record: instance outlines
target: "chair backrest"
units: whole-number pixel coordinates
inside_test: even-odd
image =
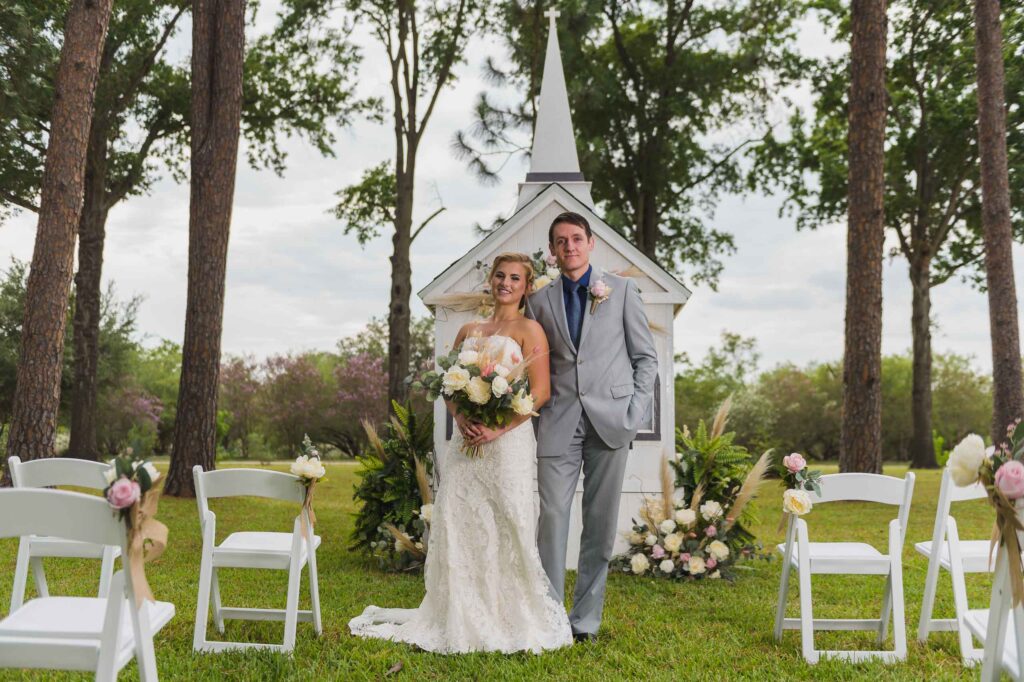
[[[944,503],[942,498],[946,497],[947,514],[949,503],[987,498],[987,493],[983,484],[979,481],[969,486],[964,487],[958,486],[952,481],[950,468],[946,467],[943,472],[940,489],[940,504]]]
[[[820,478],[821,494],[810,493],[815,504],[839,501],[864,501],[892,505],[900,507],[898,515],[904,535],[906,531],[915,480],[915,475],[909,471],[903,479],[885,475],[865,473],[844,473],[824,475]]]
[[[71,458],[43,458],[22,462],[18,456],[12,456],[7,460],[14,487],[29,488],[41,488],[55,486],[76,486],[103,490],[108,484],[104,475],[109,467],[107,463]]]
[[[29,535],[45,535],[104,545],[116,545],[126,551],[126,528],[105,500],[92,495],[60,490],[21,488],[0,489],[0,538],[17,537]]]
[[[193,469],[196,496],[201,518],[208,509],[207,500],[214,498],[246,496],[269,498],[301,504],[305,497],[305,488],[301,485],[299,477],[288,473],[255,469],[237,468],[209,471],[203,471],[201,466],[197,465]]]

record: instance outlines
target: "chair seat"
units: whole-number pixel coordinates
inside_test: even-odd
[[[821,574],[888,574],[892,563],[888,556],[882,554],[872,546],[865,543],[851,543],[843,542],[827,543],[809,542],[810,557],[810,572]],[[794,568],[799,568],[799,545],[794,543],[791,564]],[[785,553],[785,544],[780,544],[776,546],[780,553]]]
[[[1017,657],[1017,650],[1011,611],[1008,615],[1010,622],[1006,632],[1003,655],[1003,666],[1014,679],[1020,679]],[[969,610],[964,617],[964,622],[969,630],[980,642],[985,643],[989,616],[989,609]]]
[[[59,640],[67,645],[95,646],[98,651],[108,599],[83,597],[46,597],[29,600],[19,609],[0,621],[0,643],[5,639],[38,639]],[[176,614],[174,605],[167,602],[147,602],[144,608],[148,610],[150,625],[153,634],[159,631]],[[126,651],[130,658],[134,647],[134,636],[131,623],[129,604],[122,611],[122,622],[119,643],[123,655]]]
[[[293,534],[282,532],[256,532],[246,531],[232,533],[218,546],[213,549],[214,566],[225,567],[276,568],[287,569],[290,563]],[[307,559],[307,544],[301,542],[300,566],[304,566]],[[313,548],[318,548],[322,542],[320,536],[313,535]]]
[[[30,555],[37,557],[102,558],[105,546],[96,544],[48,536],[30,536]],[[112,546],[114,559],[121,555],[121,548],[117,546]]]
[[[967,541],[960,541],[960,550],[964,573],[985,573],[993,570],[989,563],[990,551],[990,542],[986,540],[971,540]],[[917,552],[927,557],[932,557],[932,541],[915,543],[915,548]],[[949,550],[948,542],[943,542],[942,551],[940,557],[940,565],[948,571],[950,569]],[[995,555],[992,551],[992,559],[994,564]]]

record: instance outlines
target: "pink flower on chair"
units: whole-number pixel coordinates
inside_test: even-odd
[[[107,494],[107,499],[110,506],[115,509],[124,509],[130,507],[141,498],[141,489],[139,483],[122,476],[109,487]]]
[[[995,484],[997,488],[1011,500],[1015,500],[1024,496],[1024,464],[1016,460],[1012,460],[999,467],[995,474]]]
[[[796,473],[806,468],[806,460],[800,453],[793,453],[782,458],[782,462],[786,469],[791,473]]]

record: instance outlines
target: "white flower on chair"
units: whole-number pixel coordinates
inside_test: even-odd
[[[985,447],[983,439],[978,434],[969,434],[955,447],[950,455],[947,466],[949,467],[952,479],[957,486],[965,487],[973,484],[978,480],[982,464],[986,457]]]

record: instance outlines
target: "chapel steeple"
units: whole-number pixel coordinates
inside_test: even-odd
[[[586,181],[580,169],[570,111],[567,90],[560,53],[555,20],[560,15],[555,9],[544,12],[550,23],[540,95],[535,126],[530,169],[524,182],[520,183],[517,211],[551,183],[558,183],[591,209],[594,203],[590,194],[591,183]]]

